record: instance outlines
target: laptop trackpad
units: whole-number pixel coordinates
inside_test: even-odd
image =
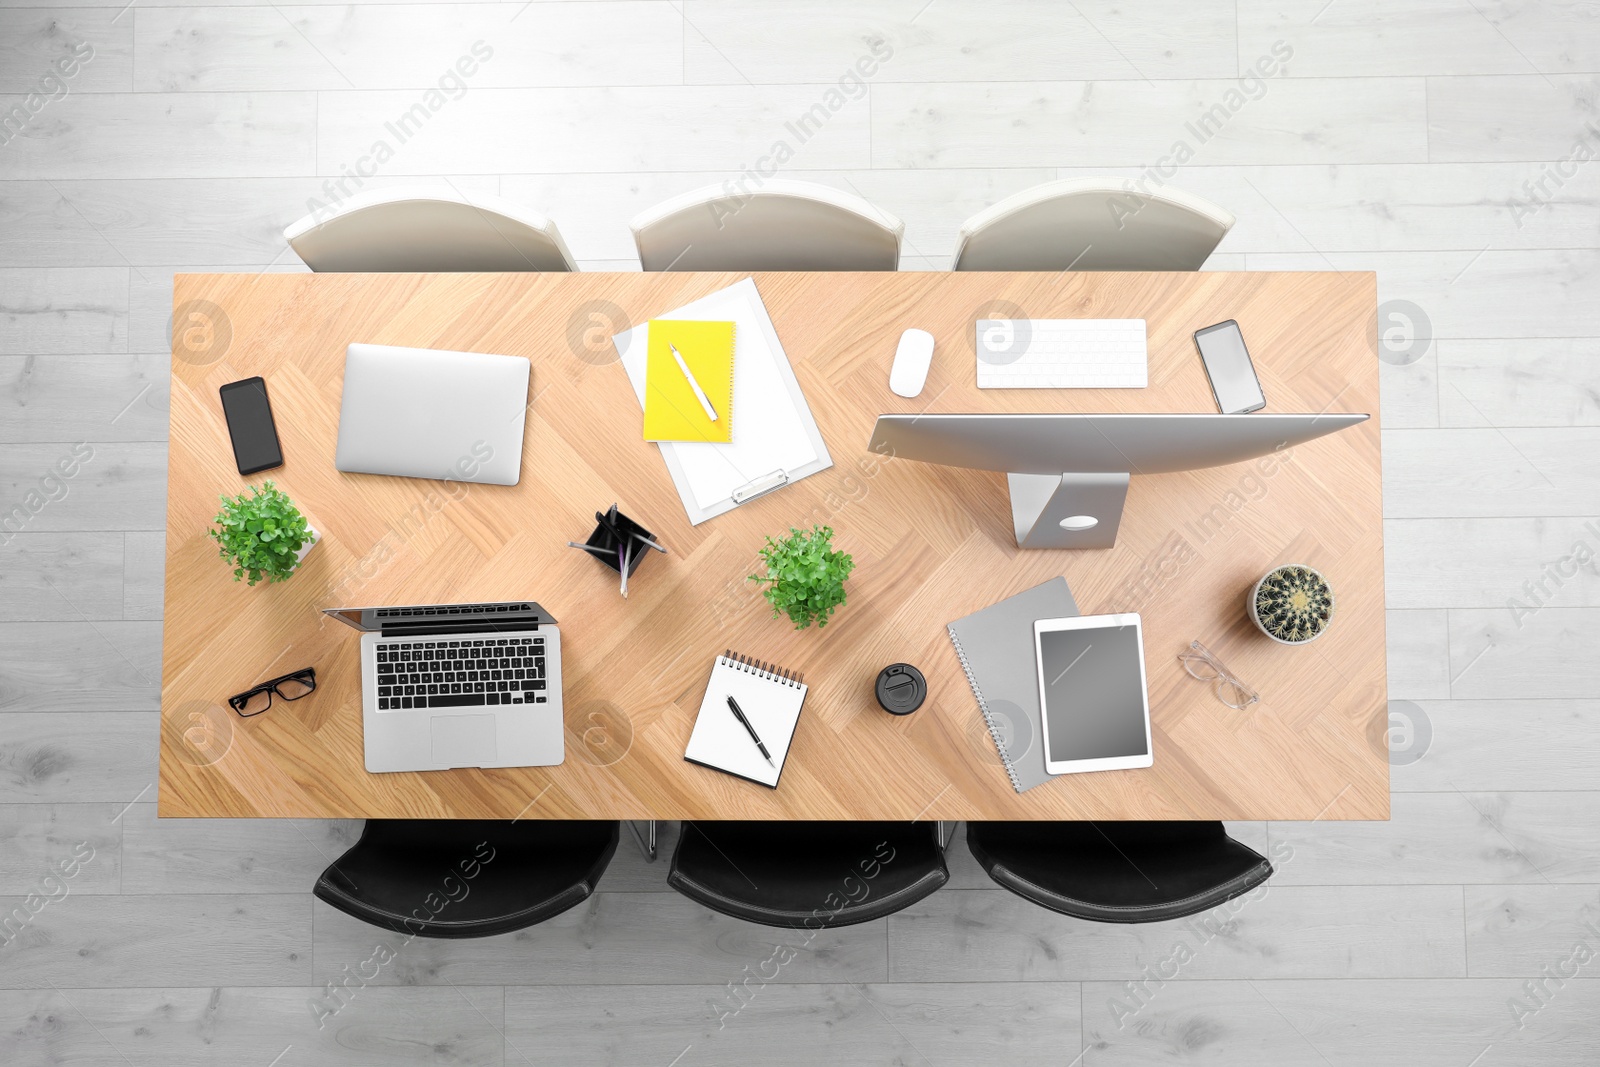
[[[432,752],[434,764],[450,767],[478,767],[496,762],[496,716],[489,714],[433,716],[431,720]]]

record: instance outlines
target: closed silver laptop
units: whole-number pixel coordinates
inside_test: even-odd
[[[360,631],[365,768],[372,772],[439,770],[460,767],[512,767],[557,765],[564,761],[560,634],[554,619],[535,602],[323,609],[325,613]]]
[[[531,368],[526,357],[351,343],[347,348],[335,466],[339,471],[514,486],[519,480]]]

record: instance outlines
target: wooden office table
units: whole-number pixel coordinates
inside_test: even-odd
[[[1375,277],[1371,273],[757,274],[755,278],[830,450],[833,468],[692,528],[656,447],[640,440],[641,413],[608,336],[739,280],[743,274],[179,275],[175,290],[159,811],[162,816],[879,819],[1385,819],[1389,812]],[[1214,412],[1191,332],[1229,317],[1240,321],[1273,412],[1369,411],[1371,421],[1264,462],[1133,480],[1116,548],[1097,551],[1020,551],[1014,544],[1004,476],[874,456],[865,449],[878,412]],[[549,768],[372,775],[363,769],[357,633],[319,615],[325,606],[537,599],[560,621],[564,647],[566,763]],[[1062,573],[1083,612],[1141,611],[1156,750],[1153,769],[1064,776],[1019,796],[1010,787],[945,632],[945,623]],[[524,355],[533,365],[521,482],[513,488],[342,474],[333,468],[345,345],[352,341]],[[324,538],[288,583],[250,588],[234,581],[205,532],[223,494],[240,492],[216,388],[254,373],[266,376],[288,465],[267,475],[294,498]],[[979,391],[975,383],[974,319],[1005,316],[1147,318],[1150,382],[1147,389]],[[771,791],[681,759],[715,654],[727,647],[804,672],[811,690],[780,788]],[[822,521],[856,562],[845,605],[825,629],[794,632],[747,581],[764,535]],[[1330,631],[1309,647],[1280,647],[1252,629],[1245,594],[1264,571],[1287,561],[1320,567],[1339,597]],[[612,501],[649,526],[672,551],[647,557],[622,600],[613,573],[563,543],[582,538]],[[1226,707],[1174,659],[1196,637],[1262,694],[1245,712]],[[227,711],[224,698],[260,680],[314,664],[319,690],[246,721]],[[927,328],[939,344],[925,390],[910,401],[889,392],[887,374],[901,330]],[[872,698],[876,671],[897,660],[919,664],[930,684],[925,707],[904,719],[882,713]]]

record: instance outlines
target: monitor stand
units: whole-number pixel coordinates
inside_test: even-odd
[[[1018,546],[1025,549],[1069,548],[1074,549],[1109,548],[1114,546],[1130,481],[1128,473],[1065,473],[1059,476],[1011,473],[1008,477],[1015,535]]]

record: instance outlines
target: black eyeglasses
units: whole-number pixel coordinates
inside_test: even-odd
[[[315,668],[306,668],[260,684],[247,691],[227,698],[229,705],[242,717],[250,717],[259,714],[270,708],[274,694],[286,701],[295,701],[314,691],[316,687]]]

